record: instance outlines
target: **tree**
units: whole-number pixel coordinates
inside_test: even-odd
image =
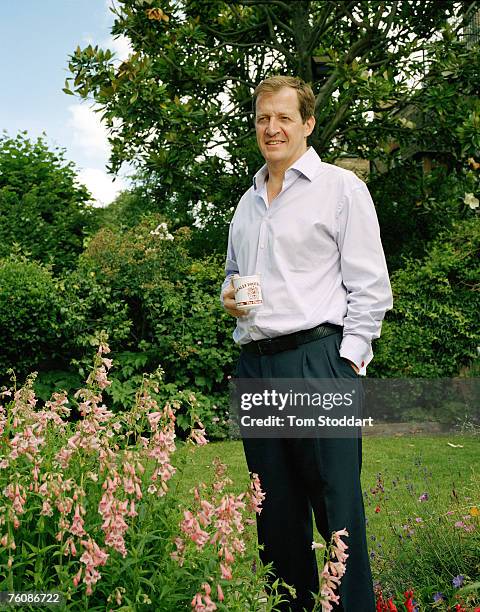
[[[380,136],[388,129],[402,131],[394,112],[409,102],[412,78],[423,76],[418,52],[429,38],[452,20],[457,30],[477,6],[475,2],[357,1],[338,2],[301,0],[290,4],[280,0],[168,0],[160,8],[154,0],[117,0],[112,35],[126,35],[131,42],[133,53],[119,65],[109,51],[90,46],[75,50],[68,65],[74,77],[67,79],[65,91],[94,99],[109,128],[112,147],[111,168],[115,172],[124,161],[134,161],[141,171],[149,194],[157,201],[159,209],[180,225],[198,223],[218,241],[217,227],[223,226],[261,161],[256,151],[251,120],[251,95],[254,87],[263,77],[275,73],[296,74],[312,83],[316,98],[316,129],[310,142],[325,159],[333,159],[348,148],[350,154],[378,155]]]
[[[76,182],[76,175],[73,163],[65,161],[64,152],[58,149],[50,151],[42,137],[33,142],[28,139],[26,131],[11,139],[5,132],[0,138],[0,258],[19,250],[27,254],[33,259],[43,263],[52,263],[55,271],[73,267],[79,254],[83,248],[83,240],[87,231],[91,210],[87,203],[90,199],[90,195],[86,188]]]
[[[420,258],[425,256],[432,240],[460,220],[473,218],[478,214],[480,142],[480,101],[478,97],[478,75],[480,71],[480,45],[468,46],[446,30],[442,39],[426,46],[427,71],[421,86],[412,93],[409,105],[397,114],[398,121],[407,127],[393,139],[384,138],[383,143],[392,149],[388,172],[371,175],[369,184],[374,200],[379,203],[378,212],[387,259],[390,271],[403,267],[405,258]]]

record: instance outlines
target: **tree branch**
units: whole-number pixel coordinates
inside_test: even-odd
[[[338,4],[340,9],[343,14],[349,18],[352,23],[353,24],[360,28],[364,25],[362,21],[358,21],[350,11],[348,4],[347,6],[344,2],[340,2],[336,4]]]
[[[241,30],[235,30],[223,32],[215,29],[208,25],[204,24],[202,26],[205,31],[211,34],[221,40],[230,37],[228,36],[236,37],[253,32],[260,30],[266,25],[266,21],[261,23]]]
[[[278,37],[275,31],[268,9],[263,8],[266,15],[270,36],[269,46],[275,49],[285,56],[292,63],[294,63],[294,58],[290,52],[285,47],[274,42]]]
[[[385,21],[386,26],[383,31],[385,36],[387,36],[387,35],[390,30],[397,12],[398,6],[398,0],[394,0],[392,8],[391,10]]]
[[[381,20],[383,16],[383,12],[385,7],[385,2],[381,2],[373,23],[373,25],[369,28],[372,30],[377,30]],[[392,12],[396,12],[396,7],[398,3],[398,0],[395,0],[394,5]]]
[[[322,12],[320,17],[314,24],[312,30],[312,36],[310,42],[307,47],[308,52],[312,54],[314,50],[317,46],[321,36],[327,30],[331,23],[332,22],[328,22],[328,27],[327,24],[328,17],[332,14],[332,10],[336,15],[336,6],[334,7],[329,3],[322,6]]]
[[[250,6],[272,5],[276,5],[288,11],[291,11],[291,6],[280,0],[238,0],[234,3]]]
[[[270,10],[268,6],[264,8],[265,12],[268,14],[269,18],[274,20],[279,27],[284,31],[288,33],[293,38],[295,35],[293,29],[289,27],[289,26],[279,19],[275,12],[271,11]]]
[[[323,148],[328,140],[332,137],[338,125],[344,117],[346,113],[349,108],[351,101],[350,99],[347,99],[339,106],[334,116],[328,125],[323,131],[321,135],[318,139],[319,146]]]

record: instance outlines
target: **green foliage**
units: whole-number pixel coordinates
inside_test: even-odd
[[[83,275],[76,271],[67,273],[61,278],[55,278],[47,268],[40,263],[28,261],[25,257],[11,257],[0,260],[0,341],[3,347],[0,356],[0,378],[5,381],[7,369],[12,367],[16,375],[22,377],[34,370],[41,373],[35,387],[40,397],[47,400],[53,389],[69,389],[78,383],[78,375],[84,376],[85,372],[81,366],[78,373],[71,372],[70,361],[81,360],[95,342],[98,332],[102,329],[109,329],[112,347],[117,347],[128,336],[131,324],[126,305],[121,301],[111,300],[111,289],[97,281],[93,272]]]
[[[129,336],[131,324],[127,305],[120,295],[113,296],[112,288],[96,275],[95,271],[75,270],[66,273],[57,280],[58,291],[61,305],[65,354],[70,358],[79,358],[85,354],[85,348],[90,354],[91,346],[95,344],[100,330],[108,330],[109,342],[113,350],[117,350]]]
[[[408,160],[384,174],[373,176],[369,183],[369,188],[376,203],[384,248],[390,273],[404,266],[405,259],[415,259],[424,257],[430,242],[462,220],[475,218],[476,212],[465,203],[466,193],[479,193],[478,173],[471,169],[466,161],[456,169],[448,169],[441,164],[425,175],[420,161]]]
[[[24,253],[43,263],[52,263],[56,271],[73,267],[83,247],[83,241],[90,218],[90,208],[86,204],[91,197],[85,187],[77,184],[73,163],[65,161],[64,152],[60,150],[50,151],[42,137],[31,143],[25,133],[20,133],[14,138],[9,138],[6,134],[0,135],[0,216],[2,221],[0,225],[0,257],[9,255],[17,243]]]
[[[61,348],[62,326],[60,308],[61,308],[55,282],[50,271],[40,264],[21,258],[12,258],[0,259],[0,344],[2,348],[0,352],[0,377],[5,380],[7,368],[14,367],[17,374],[25,374],[42,364],[46,366],[58,353]]]
[[[100,322],[108,332],[116,335],[121,344],[119,373],[113,375],[113,384],[110,392],[116,405],[125,407],[132,399],[136,382],[144,371],[162,367],[170,394],[177,394],[179,389],[195,392],[199,406],[199,416],[208,423],[214,423],[222,417],[227,404],[226,391],[226,375],[233,370],[236,349],[231,337],[233,322],[220,305],[219,292],[223,276],[223,258],[213,256],[196,259],[189,254],[190,230],[183,228],[171,235],[159,215],[146,215],[140,224],[122,232],[103,229],[93,236],[84,254],[77,275],[85,281],[94,278],[100,295],[104,295],[104,308],[109,304],[115,314],[125,314],[125,332],[128,318],[129,324],[128,334],[119,338],[119,324],[107,321],[107,314]]]
[[[375,348],[375,358],[369,369],[372,376],[389,377],[449,377],[457,375],[461,369],[467,368],[478,356],[480,297],[480,269],[478,265],[480,250],[480,225],[475,217],[454,223],[450,229],[442,233],[430,244],[424,259],[407,261],[403,269],[396,271],[392,276],[395,309],[388,313],[382,329],[382,336]]]
[[[64,89],[83,98],[93,97],[102,110],[110,132],[112,169],[117,170],[125,160],[135,163],[158,210],[168,216],[176,226],[199,224],[209,247],[223,247],[225,225],[242,192],[249,187],[261,160],[255,145],[251,115],[251,96],[256,85],[266,76],[278,73],[298,75],[312,84],[316,97],[316,129],[310,141],[324,159],[332,159],[345,152],[373,158],[381,154],[386,130],[397,134],[410,131],[399,123],[395,111],[405,106],[413,95],[411,81],[420,77],[424,68],[419,56],[427,41],[450,21],[460,28],[460,16],[474,11],[470,2],[417,2],[357,3],[354,9],[345,2],[265,2],[261,0],[227,2],[220,0],[168,0],[162,3],[161,13],[147,1],[119,0],[113,10],[115,18],[112,34],[128,36],[134,51],[121,64],[110,51],[95,47],[77,48],[69,59],[70,76]],[[316,73],[315,62],[319,60],[321,70]]]
[[[446,152],[457,160],[471,156],[478,156],[480,152],[480,101],[478,97],[478,76],[480,69],[480,45],[467,46],[463,41],[458,40],[448,28],[444,33],[442,40],[435,42],[428,46],[426,67],[428,71],[422,86],[413,96],[411,103],[416,110],[414,121],[418,123],[414,128],[413,132],[416,142],[425,150]]]

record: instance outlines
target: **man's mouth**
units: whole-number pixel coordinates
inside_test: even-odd
[[[276,140],[266,141],[267,146],[268,145],[275,145],[284,143],[285,141]]]

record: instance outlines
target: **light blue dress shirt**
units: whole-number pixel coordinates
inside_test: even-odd
[[[350,171],[322,162],[313,148],[309,148],[286,172],[280,194],[269,204],[266,187],[267,165],[263,166],[254,177],[253,185],[241,198],[230,225],[226,266],[226,278],[222,286],[222,293],[234,273],[243,276],[260,274],[264,306],[238,319],[233,335],[235,342],[241,344],[312,328],[326,322],[344,326],[340,355],[356,364],[362,375],[373,356],[371,341],[380,336],[381,324],[386,311],[392,307],[392,294],[374,205],[366,185]]]

